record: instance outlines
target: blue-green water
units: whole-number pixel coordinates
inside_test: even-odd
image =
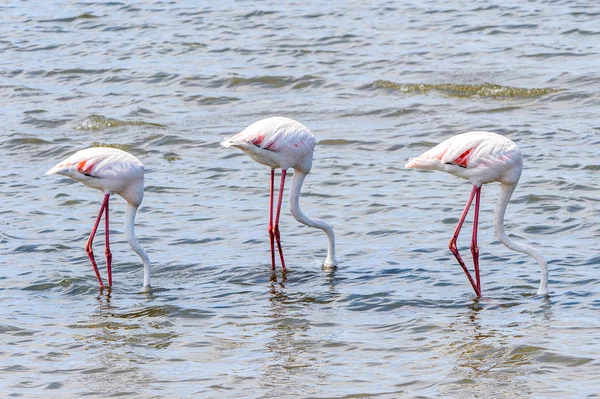
[[[596,398],[600,389],[600,290],[599,219],[600,6],[592,2],[544,1],[263,2],[226,0],[219,2],[6,2],[0,5],[0,101],[2,106],[0,174],[0,390],[2,397],[253,398],[479,398]],[[452,176],[403,169],[405,161],[455,133],[478,129],[495,131],[517,142],[525,154],[525,170],[505,217],[511,238],[539,247],[550,263],[550,296],[536,297],[539,270],[532,258],[508,250],[494,238],[492,223],[498,185],[484,186],[479,238],[484,298],[478,301],[446,245],[470,191],[470,184]],[[311,128],[319,141],[301,202],[306,214],[331,222],[337,235],[340,268],[331,274],[320,269],[327,245],[323,233],[300,225],[284,210],[280,226],[289,273],[271,275],[267,226],[269,170],[240,153],[220,148],[218,143],[258,119],[275,115],[293,117]],[[125,148],[146,163],[146,195],[138,216],[137,234],[153,262],[153,290],[141,294],[142,266],[124,238],[124,200],[115,197],[111,203],[114,290],[99,292],[84,246],[101,201],[101,193],[64,178],[42,174],[74,151],[98,144]],[[468,224],[458,244],[470,262]],[[96,239],[96,256],[103,272],[102,230]]]

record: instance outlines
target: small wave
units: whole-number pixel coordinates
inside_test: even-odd
[[[362,142],[358,140],[335,139],[334,139],[326,139],[318,142],[318,145],[332,146],[347,145],[357,144]]]
[[[474,33],[483,31],[489,29],[493,29],[498,28],[501,26],[493,25],[482,25],[484,26],[479,26],[471,28],[466,29],[461,31],[456,32],[460,34],[465,33]]]
[[[92,292],[96,289],[93,285],[87,284],[87,279],[72,277],[70,278],[63,278],[59,280],[45,281],[37,281],[23,288],[24,291],[54,291],[56,290],[61,291],[68,295],[77,295]]]
[[[83,13],[73,17],[62,18],[56,19],[42,20],[38,21],[41,23],[56,22],[73,22],[80,19],[85,19],[83,20],[92,19],[100,18],[90,13]]]
[[[69,121],[66,119],[47,119],[35,118],[28,116],[24,120],[21,124],[26,125],[33,126],[41,128],[56,128],[61,126],[67,123]],[[59,101],[59,99],[56,100]]]
[[[111,312],[112,318],[116,319],[131,320],[147,318],[174,317],[200,319],[210,318],[214,316],[214,312],[206,310],[180,308],[182,307],[167,305],[159,305],[155,306],[150,306],[125,312]],[[80,329],[94,329],[105,326],[109,323],[114,329],[133,329],[138,328],[138,325],[134,325],[121,323],[114,320],[104,321],[98,323],[78,323],[70,325],[69,328]]]
[[[29,335],[33,335],[33,331],[31,331],[15,326],[7,324],[0,324],[0,334]]]
[[[53,247],[49,247],[46,245],[39,245],[30,244],[26,245],[22,245],[14,249],[14,252],[23,253],[39,252],[46,253],[54,252],[58,251],[58,249]]]
[[[454,84],[403,84],[385,80],[378,80],[369,85],[362,87],[362,89],[384,89],[398,91],[404,93],[415,94],[427,94],[432,91],[440,92],[448,96],[462,98],[478,97],[501,98],[531,98],[540,97],[548,94],[562,91],[561,89],[547,88],[522,88],[486,83],[474,85]]]
[[[320,46],[325,46],[349,43],[354,40],[358,40],[360,37],[356,35],[350,34],[345,34],[343,35],[335,35],[327,36],[320,38],[316,41]]]
[[[541,53],[525,54],[520,56],[520,57],[527,58],[543,58],[564,57],[585,57],[591,55],[587,53],[562,52],[555,52],[553,53]]]
[[[122,126],[150,126],[163,128],[167,126],[160,124],[151,122],[141,121],[126,121],[110,118],[105,117],[100,115],[91,115],[84,120],[80,123],[75,126],[74,129],[79,130],[85,130],[92,131],[101,130],[107,128],[117,127]]]
[[[563,35],[574,35],[572,34],[581,35],[585,35],[583,36],[592,35],[599,35],[600,33],[600,32],[587,30],[579,29],[573,29],[560,33]]]
[[[144,190],[146,191],[144,192],[163,193],[170,193],[185,190],[182,188],[166,186],[156,186],[150,185],[152,186],[146,186]]]
[[[417,141],[419,142],[415,142],[408,144],[407,148],[419,148],[426,147],[424,148],[430,147],[434,147],[437,143],[429,141]]]
[[[201,105],[221,105],[228,104],[239,101],[241,98],[224,96],[214,97],[208,97],[200,95],[196,95],[185,98],[184,101],[194,101]]]
[[[542,363],[546,363],[562,365],[570,367],[575,367],[584,365],[588,363],[593,362],[594,358],[585,357],[581,357],[566,355],[562,355],[557,353],[549,352],[544,352],[544,353],[536,357],[535,361]]]
[[[515,199],[510,202],[515,203],[522,203],[531,204],[541,202],[549,202],[560,201],[561,198],[559,196],[551,195],[544,195],[528,194]]]
[[[194,143],[194,141],[178,136],[174,135],[168,135],[164,136],[156,136],[151,138],[147,141],[152,143],[153,147],[166,146],[192,146]]]
[[[223,239],[219,237],[215,238],[193,239],[178,239],[167,245],[193,245],[210,243],[216,241],[220,241]]]
[[[522,107],[514,106],[509,106],[505,107],[493,108],[479,109],[470,111],[466,111],[466,113],[471,114],[479,114],[484,113],[482,114],[501,113],[509,112],[513,111],[518,110]]]
[[[85,74],[89,75],[98,74],[103,74],[112,70],[110,69],[95,69],[73,68],[68,68],[70,69],[56,70],[49,71],[44,75],[47,77],[58,75],[78,75]],[[118,69],[113,71],[118,72]]]
[[[302,15],[301,18],[310,19],[315,19],[320,18],[324,16],[326,16],[326,14],[320,13],[317,12],[317,13]]]
[[[246,19],[248,18],[257,17],[261,17],[266,15],[270,15],[277,14],[277,11],[268,11],[260,10],[256,10],[249,13],[242,15],[241,17]]]
[[[94,142],[89,146],[92,147],[99,147],[114,148],[119,149],[123,151],[130,152],[132,152],[132,146],[128,144],[107,143],[99,142]]]
[[[361,110],[353,110],[352,112],[346,113],[341,115],[342,118],[351,117],[353,118],[359,116],[381,116],[385,118],[394,118],[417,112],[417,109],[409,109],[387,108],[383,108],[381,109],[376,109],[363,111]]]
[[[227,87],[250,86],[261,86],[271,88],[278,88],[289,87],[292,89],[301,89],[309,87],[319,87],[325,84],[325,82],[322,78],[310,75],[306,75],[299,78],[295,78],[290,76],[267,76],[261,76],[249,78],[241,77],[233,77],[214,81],[209,85],[212,87]]]
[[[15,138],[9,139],[3,142],[0,142],[0,147],[13,150],[16,149],[30,148],[32,146],[45,145],[52,144],[45,140],[33,137],[21,137],[19,138]]]

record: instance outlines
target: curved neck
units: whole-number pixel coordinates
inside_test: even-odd
[[[150,287],[151,264],[148,256],[144,250],[140,245],[136,237],[134,230],[135,218],[137,211],[138,207],[137,207],[129,203],[127,204],[125,224],[126,236],[127,241],[133,250],[135,252],[139,255],[143,263],[144,267],[144,279],[143,288]]]
[[[289,200],[290,211],[295,219],[299,222],[311,227],[322,229],[326,233],[328,240],[328,250],[327,257],[323,264],[326,267],[334,267],[338,264],[335,254],[335,238],[333,230],[331,226],[322,220],[308,218],[302,211],[299,205],[300,191],[307,173],[294,169],[294,174],[290,189]]]
[[[540,251],[528,245],[515,242],[508,237],[504,228],[504,218],[506,209],[509,201],[517,185],[502,184],[501,189],[494,216],[495,232],[498,239],[508,248],[528,255],[534,258],[538,263],[541,270],[541,275],[538,295],[545,295],[548,291],[548,273],[547,264]]]

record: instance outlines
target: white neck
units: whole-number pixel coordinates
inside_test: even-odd
[[[546,262],[540,251],[528,245],[515,242],[508,237],[504,228],[504,217],[507,206],[512,194],[517,185],[502,184],[500,193],[495,212],[495,232],[498,239],[507,247],[512,250],[524,253],[536,259],[541,270],[541,275],[538,295],[544,295],[548,293],[548,271]]]
[[[330,268],[334,267],[338,264],[335,254],[335,237],[332,227],[324,221],[307,217],[300,208],[299,201],[301,188],[307,173],[295,169],[290,189],[289,200],[290,211],[297,221],[311,227],[322,229],[326,233],[328,240],[328,250],[327,257],[323,264],[323,266]]]
[[[127,205],[125,222],[126,238],[133,251],[137,253],[140,257],[143,263],[144,267],[144,279],[143,288],[145,289],[150,286],[151,264],[148,256],[144,250],[140,245],[137,239],[135,234],[134,229],[135,218],[138,207],[137,207],[129,203]]]

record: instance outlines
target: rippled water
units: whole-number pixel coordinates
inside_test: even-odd
[[[442,397],[546,398],[597,397],[600,387],[600,290],[599,219],[600,6],[588,1],[542,1],[264,2],[227,0],[218,2],[37,2],[6,2],[0,5],[0,87],[3,122],[0,126],[0,196],[2,200],[0,227],[0,389],[3,397],[259,398]],[[446,245],[471,188],[468,183],[449,175],[402,169],[405,161],[452,134],[475,129],[495,130],[519,143],[525,155],[525,171],[507,212],[507,230],[516,239],[540,247],[549,261],[551,294],[545,298],[534,296],[540,275],[532,258],[509,251],[494,238],[492,223],[497,184],[484,187],[480,235],[483,299],[477,300]],[[341,267],[331,274],[318,267],[327,250],[323,233],[301,226],[285,210],[281,226],[289,274],[270,273],[267,221],[269,172],[240,153],[220,148],[217,143],[258,119],[275,115],[291,116],[311,127],[319,141],[301,202],[307,214],[329,221],[336,230]],[[147,165],[146,197],[138,215],[137,234],[153,261],[153,291],[141,294],[142,264],[124,241],[124,200],[116,197],[112,202],[114,290],[100,293],[83,247],[101,201],[101,194],[67,179],[42,174],[73,151],[94,145],[111,145],[132,152]],[[103,273],[102,232],[94,246]],[[458,243],[468,256],[469,225]]]

